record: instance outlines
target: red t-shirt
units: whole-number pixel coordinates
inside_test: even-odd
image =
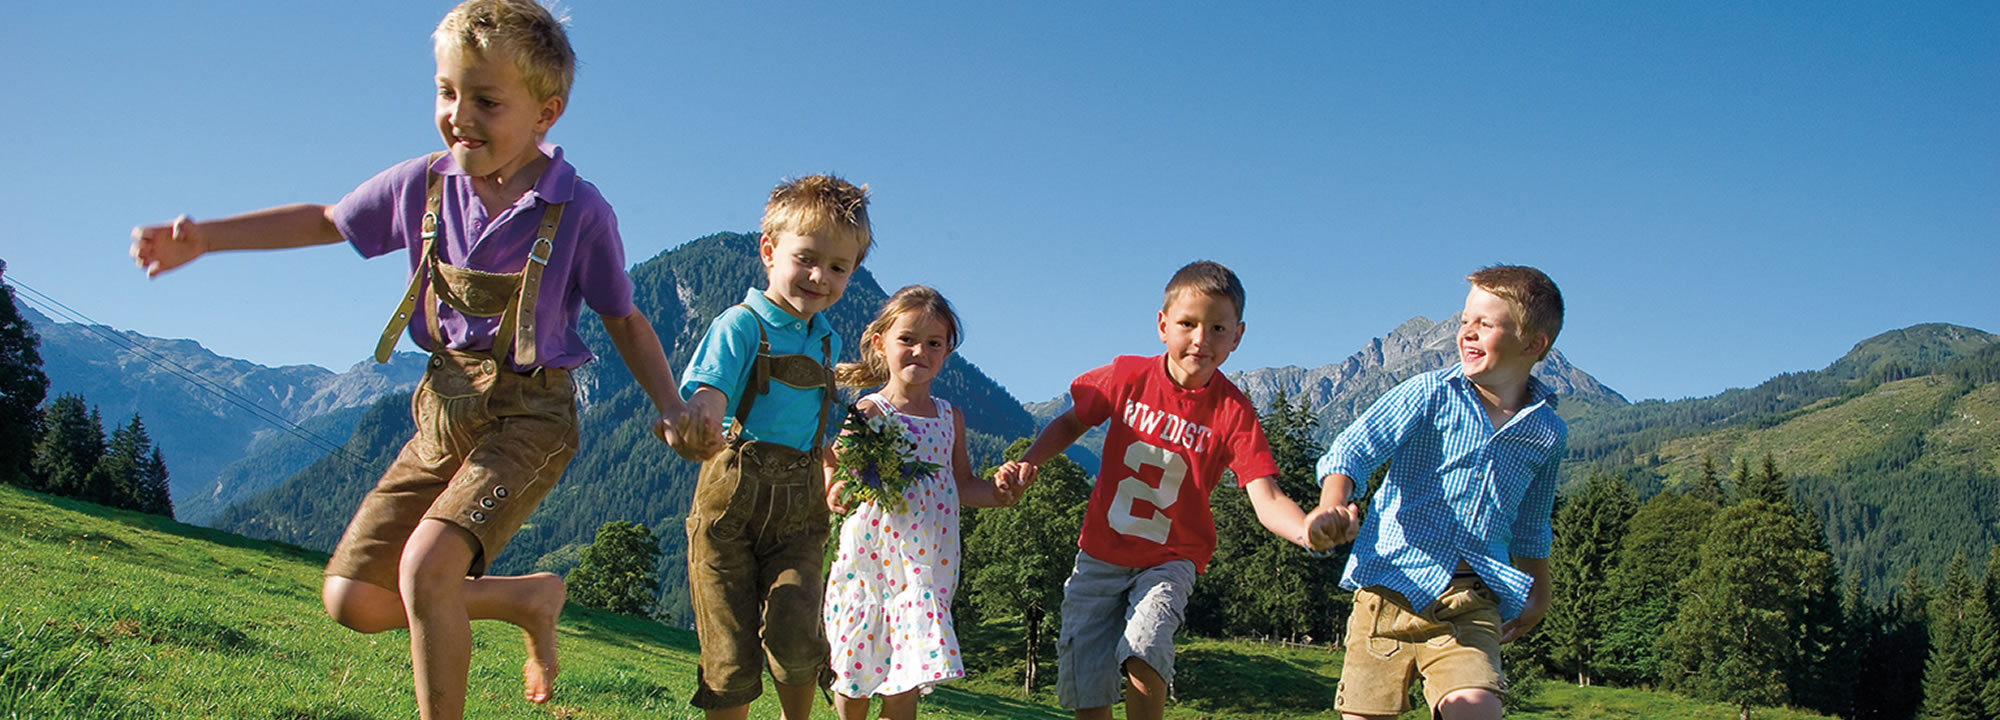
[[[1162,356],[1122,356],[1077,378],[1070,387],[1074,416],[1092,427],[1111,419],[1098,478],[1093,488],[1078,544],[1081,549],[1102,561],[1133,568],[1150,567],[1185,558],[1203,572],[1216,547],[1216,534],[1208,498],[1226,468],[1235,472],[1240,486],[1253,480],[1274,476],[1279,472],[1251,401],[1219,372],[1201,389],[1184,389],[1167,374]]]

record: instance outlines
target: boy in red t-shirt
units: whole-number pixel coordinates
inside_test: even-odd
[[[1019,463],[1002,467],[1000,480],[1011,484],[1029,481],[1038,465],[1061,452],[1091,428],[1110,419],[1100,470],[1083,523],[1075,569],[1065,585],[1059,641],[1059,703],[1081,718],[1108,718],[1119,695],[1121,676],[1131,681],[1124,694],[1128,720],[1160,718],[1173,674],[1172,636],[1178,627],[1196,574],[1204,569],[1217,546],[1208,497],[1226,469],[1234,471],[1266,529],[1313,551],[1330,548],[1345,509],[1330,508],[1307,515],[1276,487],[1278,469],[1250,400],[1218,371],[1242,337],[1245,290],[1235,274],[1221,264],[1199,260],[1180,269],[1167,285],[1157,327],[1167,353],[1150,357],[1124,356],[1079,377],[1071,386],[1072,408],[1045,427]]]

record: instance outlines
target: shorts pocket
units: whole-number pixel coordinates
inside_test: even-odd
[[[711,538],[727,540],[742,536],[748,521],[749,507],[751,499],[743,483],[742,453],[740,447],[728,447],[702,465],[691,507],[691,531],[708,533]]]

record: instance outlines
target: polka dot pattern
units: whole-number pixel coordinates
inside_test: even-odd
[[[958,521],[959,501],[951,462],[955,436],[954,410],[945,400],[933,398],[939,412],[935,419],[901,414],[877,395],[864,398],[904,424],[915,441],[917,459],[942,465],[942,472],[914,483],[906,495],[908,512],[894,514],[869,503],[855,510],[841,526],[838,552],[829,571],[822,613],[837,678],[832,688],[850,697],[901,693],[916,688],[928,693],[936,683],[964,676],[949,608],[957,581],[959,552]]]

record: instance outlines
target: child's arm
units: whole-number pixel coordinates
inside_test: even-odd
[[[1259,521],[1270,532],[1308,550],[1321,551],[1331,548],[1335,543],[1330,540],[1330,531],[1324,526],[1331,521],[1326,519],[1328,511],[1323,508],[1316,509],[1309,515],[1279,489],[1275,477],[1263,477],[1252,481],[1244,487]]]
[[[965,440],[966,430],[963,413],[954,413],[955,433],[952,463],[957,490],[962,504],[975,507],[1008,507],[1018,502],[1020,495],[1018,487],[1032,480],[1033,474],[1029,471],[1025,480],[1020,480],[1020,475],[1024,470],[1019,463],[1008,463],[1005,467],[1013,466],[1012,471],[1005,477],[997,471],[993,479],[980,478],[973,473]]]
[[[1538,625],[1550,607],[1552,595],[1551,577],[1547,558],[1514,557],[1513,564],[1532,577],[1533,581],[1528,598],[1520,614],[1513,620],[1504,623],[1501,629],[1500,643],[1510,643],[1525,635]]]
[[[344,239],[330,217],[331,206],[298,204],[272,208],[218,220],[197,222],[184,214],[168,224],[136,227],[131,232],[133,241],[129,251],[136,264],[152,277],[181,266],[209,252],[257,249],[280,249],[337,243]]]
[[[835,480],[838,464],[837,449],[840,445],[836,442],[829,442],[820,453],[825,476],[826,500],[827,507],[832,513],[844,515],[850,511],[851,507],[841,503],[839,498],[845,482]],[[872,403],[861,403],[858,408],[864,418],[872,418],[880,414],[880,408]],[[848,435],[849,431],[842,429],[839,435]]]
[[[655,331],[643,313],[635,308],[631,314],[623,317],[600,316],[607,331],[629,370],[656,408],[658,415],[653,427],[654,434],[680,452],[684,446],[705,457],[720,449],[720,433],[701,423],[676,391],[677,384]]]
[[[1091,426],[1076,417],[1074,408],[1053,419],[1038,435],[1019,462],[1005,464],[995,476],[995,483],[1006,493],[1019,496],[1031,485],[1040,464],[1059,454],[1079,439]]]
[[[1326,547],[1352,542],[1357,536],[1360,524],[1358,506],[1350,500],[1354,484],[1352,477],[1334,471],[1321,479],[1321,494],[1318,506],[1313,512],[1319,515],[1312,524],[1312,531],[1316,536],[1313,540],[1326,542]],[[1315,549],[1324,549],[1315,542]]]
[[[721,450],[724,444],[721,421],[729,399],[723,392],[711,386],[703,384],[685,401],[687,412],[682,416],[686,426],[677,437],[680,442],[671,444],[680,456],[688,461],[702,462]]]

